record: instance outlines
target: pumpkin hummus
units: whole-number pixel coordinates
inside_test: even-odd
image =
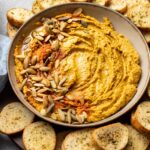
[[[59,40],[54,39],[47,41],[41,38],[40,40],[34,36],[31,39],[29,48],[31,49],[23,54],[32,62],[33,56],[38,56],[35,63],[29,62],[24,69],[25,57],[21,60],[18,56],[22,55],[20,46],[17,47],[15,51],[15,59],[16,67],[15,67],[18,84],[18,86],[22,88],[23,93],[30,104],[43,114],[56,120],[71,123],[75,122],[84,123],[95,122],[108,117],[115,113],[127,104],[132,98],[136,92],[141,73],[141,69],[140,65],[139,56],[137,52],[129,40],[121,34],[116,31],[109,20],[106,18],[101,22],[92,17],[81,14],[75,17],[70,14],[63,14],[55,17],[54,21],[65,22],[65,26],[62,32],[47,33],[52,34]],[[54,54],[52,63],[51,61],[45,64],[46,59]],[[41,65],[45,66],[45,72],[41,69],[40,69],[33,66]],[[34,78],[38,76],[39,78],[38,83],[32,80]],[[44,113],[44,108],[49,107],[49,112]],[[63,19],[65,16],[70,16],[73,18]],[[45,103],[46,95],[49,99],[49,101]],[[28,68],[32,68],[33,70],[27,71]],[[43,34],[44,39],[48,36]],[[51,110],[52,104],[51,106],[53,100],[53,109]],[[39,90],[41,90],[41,95],[38,93]],[[43,87],[46,90],[42,92]],[[45,26],[44,23],[40,26]],[[38,39],[40,44],[38,46]],[[23,81],[26,83],[22,85]],[[50,99],[51,96],[52,102]]]

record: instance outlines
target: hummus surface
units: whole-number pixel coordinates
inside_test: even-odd
[[[59,65],[56,70],[54,66],[49,72],[50,77],[57,73],[62,78],[67,78],[63,86],[69,90],[64,94],[64,100],[60,102],[57,101],[54,109],[52,113],[48,116],[57,119],[55,120],[60,120],[58,116],[52,117],[54,113],[58,114],[58,109],[61,108],[68,107],[75,110],[77,115],[83,114],[81,113],[86,111],[87,117],[86,122],[95,122],[101,120],[110,116],[118,111],[128,103],[132,99],[135,94],[137,90],[137,86],[141,75],[141,70],[139,56],[137,52],[130,41],[125,37],[117,32],[112,25],[110,21],[106,18],[101,22],[92,17],[81,14],[80,17],[81,22],[75,21],[68,23],[65,28],[64,32],[68,34],[60,43],[59,51],[59,55],[55,61],[55,65],[58,58],[59,62]],[[20,60],[16,58],[15,60],[16,64],[16,74],[18,81],[18,86],[22,82],[24,77],[20,73],[23,68],[23,64]],[[27,99],[36,109],[40,111],[44,105],[34,100],[33,96],[29,92]],[[38,48],[33,47],[34,51],[30,52],[28,55],[32,56],[34,55],[38,55],[38,50],[41,56],[40,50],[42,46]],[[24,94],[27,95],[29,86],[24,86],[23,91]],[[18,55],[20,52],[20,48],[16,48],[15,55]],[[66,14],[62,14],[62,15],[54,17],[57,19],[61,17],[66,16]],[[52,92],[51,95],[55,97],[58,93]],[[51,49],[51,45],[44,49]]]

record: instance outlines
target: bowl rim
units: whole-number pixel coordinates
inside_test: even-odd
[[[7,66],[9,81],[14,92],[20,101],[32,112],[37,116],[42,119],[49,122],[49,123],[53,123],[53,124],[62,126],[67,127],[79,128],[86,127],[92,127],[100,125],[103,125],[115,120],[125,114],[129,111],[136,105],[143,95],[147,87],[149,81],[150,75],[150,69],[149,69],[147,77],[145,80],[145,85],[141,91],[137,99],[133,101],[131,98],[130,102],[132,101],[133,102],[128,105],[129,103],[126,106],[129,105],[125,110],[125,106],[112,115],[102,120],[95,122],[84,124],[78,124],[78,125],[66,123],[54,120],[50,118],[42,116],[42,115],[23,98],[20,97],[20,94],[18,94],[17,88],[18,87],[14,85],[18,83],[15,83],[17,82],[12,80],[11,70],[9,65],[11,56],[10,53],[12,49],[13,44],[20,31],[32,21],[32,19],[43,14],[44,12],[49,11],[49,10],[54,8],[72,5],[77,5],[76,7],[78,8],[84,6],[82,5],[92,6],[104,9],[108,11],[110,11],[124,19],[126,21],[134,28],[141,38],[145,46],[145,49],[147,49],[149,63],[148,64],[148,68],[150,68],[150,54],[148,45],[144,37],[138,28],[129,20],[124,16],[118,12],[115,11],[107,7],[96,4],[91,3],[87,2],[74,2],[70,3],[61,4],[53,6],[52,6],[38,13],[33,16],[22,25],[13,39],[10,45],[8,55],[7,62]],[[20,93],[23,95],[21,92]]]

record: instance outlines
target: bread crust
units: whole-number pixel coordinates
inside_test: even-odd
[[[14,37],[16,34],[18,30],[17,28],[13,26],[9,23],[7,23],[7,33],[8,35],[11,39],[14,38]]]

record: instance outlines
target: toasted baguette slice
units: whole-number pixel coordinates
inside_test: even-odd
[[[131,124],[140,132],[141,132],[149,137],[150,137],[150,101],[145,101],[141,103],[140,103],[137,108],[135,112],[133,114],[132,112],[131,119]]]
[[[55,132],[53,128],[49,123],[41,121],[33,123],[31,125],[27,126],[23,132],[23,142],[26,150],[54,150],[56,143],[56,136]]]
[[[29,18],[33,16],[33,15],[32,11],[22,8],[13,8],[7,11],[7,18],[10,24],[16,27],[21,27],[19,26],[23,25],[23,23],[29,19]]]
[[[93,129],[84,129],[76,131],[75,131],[68,134],[63,142],[62,146],[62,150],[99,150],[99,148],[95,143],[92,138],[92,135]]]
[[[129,8],[136,4],[141,3],[149,3],[149,0],[126,0],[128,8]]]
[[[142,31],[142,33],[144,36],[148,44],[150,44],[150,31]]]
[[[18,102],[14,102],[12,103],[11,103],[5,106],[2,110],[0,114],[0,131],[6,134],[12,134],[17,133],[21,131],[27,126],[33,122],[34,118],[34,114],[27,109],[24,105]]]
[[[127,17],[138,27],[142,29],[146,29],[150,30],[150,3],[143,4],[139,3],[141,4],[137,4],[131,7],[130,8],[127,12]]]
[[[61,150],[61,148],[63,141],[65,138],[71,131],[61,131],[63,132],[59,132],[57,135],[56,140],[56,145],[55,150]]]
[[[39,5],[37,1],[35,0],[33,3],[32,8],[32,12],[35,14],[40,12],[41,10]]]
[[[120,1],[116,0],[111,0],[111,2],[109,6],[110,8],[121,13],[125,13],[127,10],[127,5],[126,0],[118,0]]]
[[[113,124],[112,124],[102,127],[99,128],[94,130],[93,134],[93,138],[100,148],[104,150],[121,150],[126,147],[126,146],[128,142],[128,133],[129,135],[128,131],[127,127],[126,127],[120,123],[115,123]]]
[[[111,0],[94,0],[91,2],[104,6],[106,6],[110,4]]]
[[[129,125],[124,125],[128,128],[129,134],[129,138],[128,143],[125,149],[123,150],[145,150],[147,149],[149,145],[149,141],[147,137],[146,137],[131,126]]]
[[[10,38],[13,38],[16,34],[18,30],[17,28],[13,26],[9,23],[7,23],[7,33]]]
[[[68,2],[70,1],[68,0],[37,0],[37,1],[39,5],[42,10],[46,9],[54,5],[61,4]]]

